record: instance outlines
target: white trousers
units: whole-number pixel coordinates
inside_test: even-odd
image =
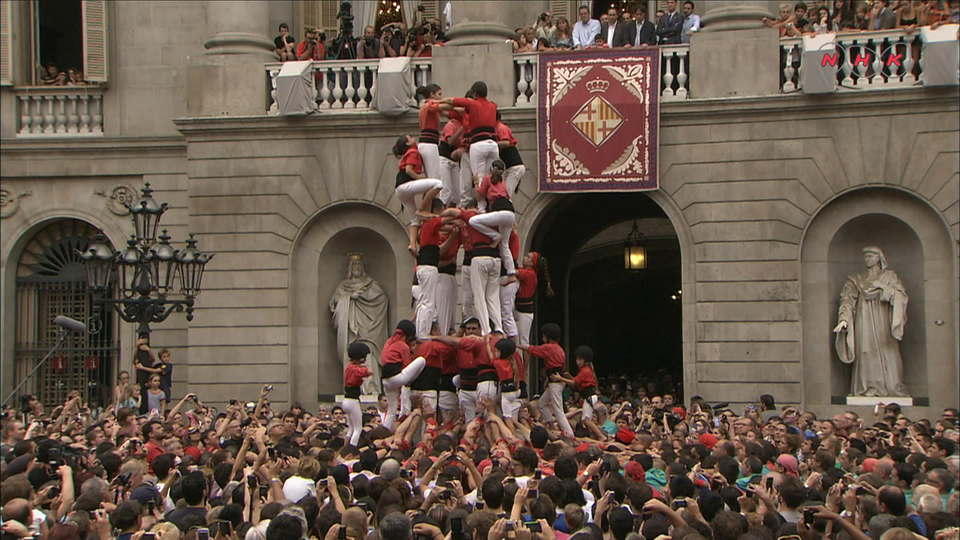
[[[412,403],[413,399],[417,397],[421,398],[421,403],[428,405],[430,410],[436,412],[438,404],[438,394],[436,390],[411,390],[409,391],[411,403]]]
[[[418,206],[416,199],[417,195],[422,195],[434,188],[438,189],[442,189],[442,183],[439,179],[431,178],[424,178],[407,182],[396,187],[395,193],[403,206],[403,212],[408,221],[410,226],[418,226],[420,222],[416,214]]]
[[[348,431],[347,436],[350,445],[357,446],[362,432],[362,412],[359,400],[351,398],[345,398],[342,404],[342,408],[346,414]]]
[[[438,396],[438,406],[439,410],[446,412],[458,410],[459,400],[457,393],[445,390],[440,390]]]
[[[478,401],[484,398],[498,407],[500,405],[499,398],[499,387],[497,382],[493,381],[480,381],[477,386],[476,397]]]
[[[473,290],[475,316],[479,319],[483,335],[489,334],[491,330],[491,318],[495,328],[502,329],[502,322],[500,314],[500,259],[487,256],[473,258],[470,272],[471,286]]]
[[[499,242],[500,255],[507,274],[511,275],[516,273],[515,263],[509,247],[510,235],[516,222],[516,216],[514,212],[507,210],[499,211],[476,215],[469,220],[469,224],[494,242]]]
[[[416,310],[416,325],[418,337],[425,338],[430,335],[431,326],[438,316],[438,303],[440,291],[440,277],[436,266],[426,266],[422,265],[417,267],[416,273],[420,289]]]
[[[475,199],[473,177],[474,173],[472,170],[469,154],[465,152],[461,155],[459,180],[460,184],[460,201],[459,206],[464,209],[470,200]]]
[[[474,174],[481,180],[490,173],[493,162],[499,159],[499,145],[493,140],[484,140],[470,144],[470,156],[471,168]]]
[[[460,389],[458,392],[460,406],[463,412],[466,424],[470,422],[476,418],[477,391],[473,390],[469,391]]]
[[[437,318],[442,335],[446,335],[454,323],[455,314],[458,295],[458,287],[456,276],[442,273],[439,276],[439,282],[437,298],[437,310],[438,314]]]
[[[519,413],[522,403],[520,399],[520,391],[518,390],[511,392],[501,393],[501,407],[504,418],[519,418]]]
[[[525,165],[521,164],[509,168],[505,170],[503,177],[508,189],[508,196],[513,197],[526,171]]]
[[[384,427],[392,430],[396,422],[401,388],[407,385],[419,376],[426,364],[426,360],[422,357],[419,357],[414,360],[398,374],[392,377],[382,379],[383,388],[388,402],[388,407],[383,423]]]
[[[518,337],[518,327],[516,322],[514,313],[516,300],[516,294],[519,288],[519,282],[515,281],[514,282],[500,288],[500,297],[502,328],[505,335],[509,338]],[[507,278],[503,277],[501,281]]]
[[[518,333],[518,343],[522,346],[528,346],[530,343],[530,338],[533,320],[533,313],[528,313],[514,312]]]
[[[459,204],[461,200],[460,187],[460,165],[458,161],[454,161],[442,156],[440,158],[440,173],[439,177],[443,185],[440,195],[440,197],[444,202],[445,206],[451,204]]]
[[[424,167],[424,173],[427,178],[441,178],[440,160],[439,149],[438,145],[434,143],[425,143],[419,142],[417,145],[418,152],[420,153]]]
[[[471,265],[461,266],[461,279],[462,301],[462,315],[461,322],[469,319],[475,316],[475,309],[473,291],[471,281]]]
[[[553,419],[557,422],[562,432],[569,436],[574,436],[573,431],[565,415],[562,398],[564,383],[560,382],[549,382],[540,399],[540,408],[543,413],[544,408],[549,409],[552,414]]]

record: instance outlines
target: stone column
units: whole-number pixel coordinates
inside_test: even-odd
[[[737,2],[711,2],[702,19],[703,31],[691,36],[690,53],[690,95],[694,98],[710,98],[772,95],[779,93],[780,69],[779,35],[777,30],[765,27],[762,21],[763,17],[773,17],[769,10],[769,2],[760,0],[754,1],[745,0]]]
[[[188,73],[188,114],[193,117],[259,115],[265,114],[268,92],[264,63],[278,62],[273,42],[267,37],[269,16],[269,3],[264,0],[209,0],[207,4],[207,18],[212,34],[204,43],[207,53],[193,58]]]
[[[475,81],[484,81],[488,87],[488,98],[502,107],[513,106],[515,88],[512,45],[506,41],[515,37],[514,28],[532,24],[540,12],[547,11],[547,1],[543,0],[524,2],[480,0],[453,3],[453,26],[446,35],[449,41],[444,47],[435,48],[433,52],[433,80],[444,89],[444,95],[450,97],[462,96]]]

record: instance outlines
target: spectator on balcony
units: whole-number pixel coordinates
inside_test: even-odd
[[[83,86],[87,84],[84,79],[82,70],[76,69],[67,69],[67,77],[66,86]]]
[[[550,43],[554,38],[556,30],[556,26],[554,24],[552,14],[549,12],[543,12],[539,17],[536,26],[536,33],[538,40],[543,40],[547,43]]]
[[[856,11],[851,4],[851,0],[835,0],[834,5],[833,18],[834,26],[838,31],[845,30],[851,30],[856,28]]]
[[[926,0],[918,10],[919,25],[926,26],[932,25],[946,19],[947,12],[942,9],[942,4],[940,0]]]
[[[871,19],[868,6],[865,4],[857,4],[854,22],[854,30],[867,31],[870,27]]]
[[[587,47],[588,49],[609,48],[609,46],[606,42],[603,33],[598,33],[595,37],[593,45]]]
[[[521,31],[517,39],[515,40],[511,40],[513,48],[513,53],[528,53],[536,51],[528,40],[524,31]]]
[[[553,40],[549,42],[549,49],[559,49],[557,50],[572,49],[574,46],[570,24],[566,17],[560,17],[557,22]]]
[[[900,9],[896,11],[898,19],[897,27],[904,27],[910,30],[915,29],[919,21],[919,9],[923,2],[916,0],[914,1],[906,1],[901,4]]]
[[[677,12],[677,0],[667,0],[666,5],[667,9],[667,13],[660,18],[657,25],[657,35],[661,45],[681,44],[681,36],[684,19],[683,15]]]
[[[386,34],[383,34],[378,40],[374,26],[367,26],[364,30],[364,35],[361,39],[357,41],[357,59],[376,59],[383,58],[385,48],[384,44]]]
[[[600,31],[600,21],[590,18],[590,8],[582,5],[579,9],[579,21],[574,25],[572,33],[573,37],[573,45],[575,49],[583,49],[594,43],[594,38]]]
[[[691,36],[700,30],[701,24],[700,16],[694,13],[695,6],[694,2],[688,0],[683,3],[683,16],[684,14],[683,30],[681,36],[681,43],[690,43]]]
[[[385,57],[389,57],[406,56],[400,52],[405,44],[405,30],[401,23],[390,23],[381,27],[381,35],[386,37],[387,44],[384,47],[385,53]]]
[[[546,44],[545,40],[538,39],[535,28],[531,27],[524,28],[524,36],[528,44],[530,44],[532,51],[536,51],[540,49],[541,46]]]
[[[807,13],[808,9],[806,4],[803,2],[799,2],[794,6],[795,18],[795,27],[801,34],[809,30],[809,26],[811,22],[807,17]]]
[[[318,39],[317,29],[312,28],[308,28],[305,34],[305,39],[297,45],[297,59],[301,61],[311,60],[312,61],[319,61],[324,59],[325,55],[325,50],[323,44]]]
[[[814,21],[810,26],[812,32],[818,34],[836,32],[835,24],[830,17],[829,8],[822,6],[817,9]]]
[[[67,81],[67,77],[66,73],[60,71],[56,63],[49,61],[45,69],[41,66],[38,65],[38,71],[40,84],[46,86],[61,86],[65,85]]]
[[[870,29],[875,31],[895,28],[897,25],[897,15],[894,10],[888,7],[886,0],[876,0],[873,6],[870,18]]]
[[[280,35],[275,38],[275,45],[277,54],[282,62],[297,60],[297,52],[296,54],[297,43],[295,37],[291,35],[287,23],[281,23],[278,29]]]
[[[605,45],[614,43],[616,34],[622,25],[617,8],[611,6],[608,10],[607,14],[606,21],[601,24],[601,29],[599,35],[603,36]]]
[[[788,37],[795,37],[801,35],[795,24],[795,16],[789,4],[780,4],[780,18],[774,21],[766,17],[763,18],[763,21],[768,27],[777,28],[781,38]]]
[[[647,46],[656,45],[656,30],[653,24],[647,20],[647,8],[642,4],[638,3],[635,7],[634,12],[634,21],[621,27],[620,31],[616,37],[613,46],[618,47]]]

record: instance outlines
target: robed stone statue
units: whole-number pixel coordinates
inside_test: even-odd
[[[329,303],[332,314],[332,322],[337,331],[337,352],[345,367],[349,361],[347,350],[349,344],[356,341],[366,344],[372,350],[367,363],[374,375],[365,381],[362,390],[364,394],[376,395],[380,393],[380,379],[379,364],[382,344],[387,340],[388,298],[378,283],[365,273],[361,253],[349,253],[348,258],[348,269],[347,278],[340,282]]]
[[[895,272],[887,268],[887,262],[881,249],[875,246],[863,247],[865,270],[848,277],[842,289],[835,343],[840,360],[853,366],[851,389],[851,396],[907,396],[907,389],[904,383],[902,362],[899,346],[904,334],[908,298],[903,285]]]

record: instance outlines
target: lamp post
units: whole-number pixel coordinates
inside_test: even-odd
[[[138,324],[137,335],[150,335],[150,324],[164,322],[172,312],[186,312],[187,321],[192,321],[195,298],[200,292],[204,267],[214,255],[197,251],[197,242],[191,233],[184,250],[175,250],[165,229],[157,236],[161,218],[167,207],[166,203],[160,204],[153,198],[150,184],[146,183],[140,200],[128,206],[134,221],[135,234],[130,237],[124,250],[114,253],[103,234],[96,234],[86,252],[79,252],[87,271],[88,286],[96,306],[112,306],[124,321]],[[111,282],[114,275],[118,277],[119,297],[113,299]]]
[[[637,220],[634,220],[632,230],[625,240],[624,251],[624,265],[626,270],[633,271],[637,271],[645,269],[647,265],[646,237],[639,231]]]

